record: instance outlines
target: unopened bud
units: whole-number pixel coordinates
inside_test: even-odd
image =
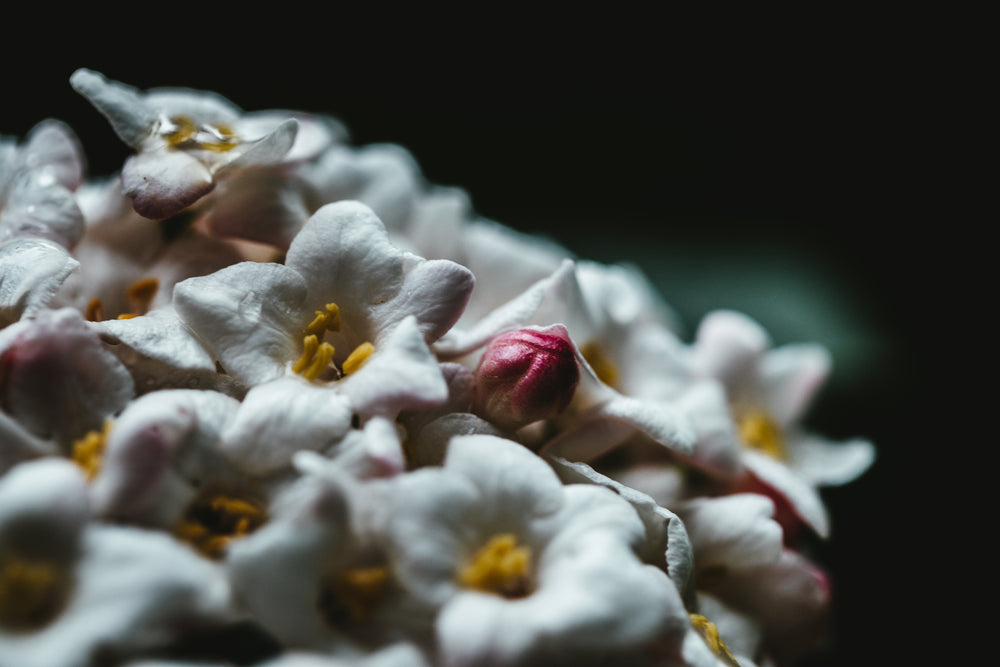
[[[483,354],[476,372],[476,413],[499,426],[513,430],[535,421],[556,416],[568,406],[578,384],[580,375],[573,345],[564,326],[554,325],[544,329],[523,329],[499,336],[492,341]]]

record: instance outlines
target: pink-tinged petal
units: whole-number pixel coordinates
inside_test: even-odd
[[[79,263],[61,245],[38,239],[22,238],[0,245],[0,329],[24,317],[30,318],[49,305],[62,285],[71,274],[79,268]]]
[[[65,447],[91,430],[99,430],[107,418],[119,412],[134,396],[133,382],[127,370],[116,357],[104,348],[97,333],[90,328],[77,311],[66,308],[53,311],[41,311],[34,320],[23,320],[0,331],[0,407],[36,436],[55,439]]]
[[[251,388],[222,435],[222,449],[236,467],[250,474],[266,474],[288,467],[295,453],[300,450],[322,451],[331,448],[341,441],[351,428],[352,410],[347,398],[323,386],[314,385],[296,376],[277,379]]]
[[[239,238],[271,245],[286,251],[292,241],[310,215],[302,185],[284,166],[261,165],[247,168],[221,182],[211,196],[211,200],[205,220],[213,234],[223,237]]]
[[[412,315],[416,317],[420,329],[428,343],[432,343],[440,338],[458,321],[470,298],[475,282],[474,276],[468,269],[448,260],[431,260],[415,259],[416,263],[407,273],[397,296],[385,304],[372,306],[371,313],[375,329],[381,331],[391,327],[403,318]]]
[[[692,364],[699,373],[717,378],[727,386],[733,400],[741,399],[740,393],[748,388],[747,383],[751,381],[758,362],[770,345],[770,338],[761,326],[747,316],[737,312],[722,310],[712,312],[705,316],[699,325],[692,350]]]
[[[178,151],[155,150],[135,154],[127,159],[122,169],[121,175],[124,194],[133,200],[135,211],[145,217],[157,220],[165,219],[179,213],[209,193],[216,186],[211,172],[198,160],[187,153]]]
[[[775,504],[775,518],[784,530],[786,543],[794,542],[802,523],[808,526],[821,538],[828,538],[830,534],[829,514],[826,507],[815,488],[784,464],[768,456],[747,450],[743,454],[743,462],[750,474],[746,479],[735,487],[736,492],[743,491],[767,495]]]
[[[762,406],[780,425],[786,426],[798,422],[803,416],[830,373],[832,361],[831,355],[826,348],[815,344],[793,344],[775,348],[763,356],[759,369]]]
[[[564,326],[554,325],[544,329],[527,328],[500,335],[489,344],[483,353],[476,371],[475,412],[506,429],[515,430],[532,422],[556,416],[569,405],[580,379],[580,373],[573,345]]]
[[[300,274],[286,266],[272,263],[241,262],[206,276],[190,278],[177,284],[174,290],[174,307],[185,324],[193,330],[229,374],[248,385],[264,382],[284,374],[286,365],[299,356],[303,330],[311,313],[304,310],[307,288]]]
[[[71,86],[94,106],[108,120],[116,134],[128,145],[133,148],[138,148],[157,120],[158,114],[154,107],[146,103],[141,92],[136,89],[117,82],[111,82],[101,74],[87,69],[78,69],[70,77]]]
[[[781,526],[773,520],[774,504],[769,498],[756,494],[745,493],[713,498],[696,498],[686,503],[679,512],[683,518],[694,549],[697,566],[706,572],[719,567],[725,570],[742,569],[775,563],[780,557],[783,547]]]
[[[806,434],[793,436],[790,440],[791,467],[809,483],[816,486],[834,486],[848,483],[856,479],[872,466],[876,458],[876,449],[873,443],[865,439],[855,438],[844,441],[832,441],[820,436]]]
[[[320,305],[330,302],[338,303],[345,326],[358,328],[359,343],[372,338],[368,312],[372,307],[386,302],[396,296],[404,282],[403,253],[392,245],[382,223],[368,207],[354,200],[325,205],[313,214],[291,244],[286,255],[285,265],[299,272],[309,284],[308,303]]]

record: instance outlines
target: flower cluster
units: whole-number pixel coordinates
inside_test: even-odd
[[[23,140],[0,137],[0,664],[24,666],[154,665],[522,665],[777,666],[791,664],[822,642],[832,592],[808,546],[831,530],[820,487],[850,482],[870,466],[875,448],[863,439],[834,443],[806,429],[803,418],[830,368],[829,355],[817,345],[774,346],[761,326],[743,314],[721,310],[705,317],[691,341],[681,339],[675,314],[635,267],[583,261],[557,245],[476,216],[462,190],[428,184],[411,155],[396,145],[351,146],[335,118],[283,110],[249,113],[212,93],[183,89],[141,91],[81,68],[69,80],[134,152],[111,179],[89,178],[78,139],[63,122],[43,121]]]

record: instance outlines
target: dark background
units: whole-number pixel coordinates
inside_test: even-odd
[[[827,493],[834,537],[818,547],[817,558],[831,573],[835,593],[833,646],[809,665],[902,664],[937,647],[949,609],[934,600],[950,588],[954,557],[946,539],[956,449],[966,446],[949,427],[947,401],[960,389],[946,375],[971,340],[963,309],[974,294],[968,220],[943,184],[954,163],[940,152],[962,128],[944,109],[963,104],[938,36],[897,17],[734,16],[695,21],[596,15],[588,17],[454,17],[411,24],[403,18],[328,21],[318,26],[302,15],[276,39],[265,16],[250,30],[171,29],[146,24],[101,40],[84,38],[52,59],[7,53],[0,133],[21,136],[45,116],[66,120],[79,135],[95,175],[116,171],[128,152],[99,115],[69,88],[68,77],[77,66],[90,67],[140,88],[174,85],[217,91],[247,110],[283,108],[330,112],[346,124],[356,145],[387,141],[410,149],[430,183],[465,187],[478,213],[519,229],[546,233],[587,259],[636,262],[652,278],[692,332],[702,314],[719,307],[740,309],[767,326],[777,344],[808,340],[830,346],[836,366],[807,423],[830,437],[869,436],[878,446],[878,462],[862,479]],[[961,256],[955,238],[967,242]]]

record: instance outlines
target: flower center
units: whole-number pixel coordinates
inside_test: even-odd
[[[600,381],[609,387],[616,388],[619,377],[619,372],[615,365],[597,342],[591,341],[584,344],[580,351],[584,358],[594,371]]]
[[[201,125],[196,124],[189,116],[177,115],[163,121],[159,132],[166,142],[168,147],[175,150],[194,148],[220,153],[229,151],[239,145],[240,141],[233,129],[224,124],[211,125],[207,124]]]
[[[262,506],[254,500],[222,494],[217,494],[196,499],[186,511],[183,517],[173,530],[175,535],[192,546],[200,553],[208,558],[217,559],[223,557],[230,542],[251,533],[265,522],[267,516]]]
[[[780,428],[773,418],[765,412],[760,410],[754,410],[745,413],[737,418],[737,424],[741,438],[746,446],[779,460],[787,459],[783,435]]]
[[[55,618],[65,604],[70,588],[69,576],[65,569],[53,563],[33,561],[11,554],[0,557],[0,627],[13,631],[28,631],[40,628]]]
[[[497,594],[507,598],[525,597],[530,591],[529,573],[531,562],[531,550],[529,546],[518,545],[516,536],[509,533],[494,535],[481,549],[480,548],[460,571],[458,577],[460,585],[465,588]]]
[[[704,616],[697,614],[689,614],[690,620],[693,629],[701,635],[706,644],[716,656],[720,657],[725,662],[735,667],[739,667],[738,663],[727,648],[721,639],[719,632],[716,626]]]
[[[329,343],[320,341],[327,331],[340,331],[341,321],[339,307],[334,303],[328,303],[323,311],[316,310],[314,320],[307,326],[303,340],[303,352],[299,359],[292,365],[292,371],[312,381],[320,377],[331,364],[335,351],[334,346]],[[342,363],[342,375],[348,375],[359,369],[374,351],[374,346],[369,342],[363,342]]]
[[[159,281],[154,277],[147,277],[132,283],[126,290],[125,294],[131,310],[128,312],[119,314],[116,319],[130,319],[145,314],[149,309],[159,289]],[[85,318],[89,321],[101,321],[105,319],[105,313],[103,304],[100,298],[94,297],[88,303],[84,312]]]
[[[369,619],[374,613],[383,598],[391,577],[389,570],[385,566],[353,567],[326,578],[322,586],[319,601],[320,609],[331,624],[340,625],[347,620],[362,621]]]
[[[107,441],[113,426],[113,420],[107,419],[100,431],[91,431],[73,443],[72,460],[83,469],[88,480],[92,480],[99,474]]]

